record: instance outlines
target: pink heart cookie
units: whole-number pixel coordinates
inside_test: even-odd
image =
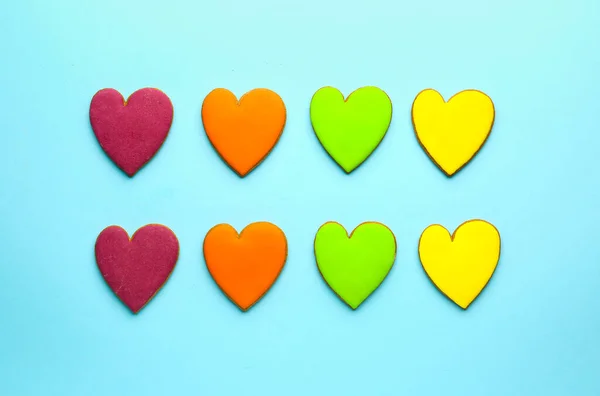
[[[98,91],[92,99],[89,113],[92,129],[101,147],[111,160],[122,170],[131,177],[149,161],[160,148],[167,137],[173,120],[173,106],[168,96],[160,90],[153,88],[144,88],[135,92],[125,101],[123,97],[117,90],[109,88]]]
[[[110,226],[103,230],[97,238],[95,248],[95,255],[98,268],[108,285],[122,302],[134,313],[139,312],[154,296],[166,282],[173,270],[178,259],[179,251],[179,242],[174,233],[167,227],[157,224],[150,224],[138,229],[130,239],[126,231],[118,226]]]

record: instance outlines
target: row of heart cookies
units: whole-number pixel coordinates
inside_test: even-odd
[[[230,224],[220,224],[210,229],[204,239],[203,252],[206,266],[214,281],[227,297],[243,311],[248,310],[266,294],[279,276],[287,260],[288,245],[286,236],[280,228],[270,222],[256,222],[245,227],[239,234]],[[132,312],[137,313],[148,303],[166,282],[174,269],[179,255],[179,242],[172,230],[160,224],[149,224],[137,230],[131,238],[123,228],[116,226],[105,227],[96,240],[95,255],[98,268],[109,287]],[[395,236],[387,226],[377,222],[365,222],[356,227],[349,235],[344,227],[336,222],[326,222],[317,231],[314,242],[314,253],[318,269],[323,279],[338,297],[353,309],[357,308],[382,284],[396,261],[397,246]],[[429,278],[440,291],[460,307],[467,309],[491,279],[500,258],[500,236],[498,230],[486,221],[475,219],[463,223],[451,235],[442,225],[432,224],[424,230],[419,240],[418,251],[422,266]]]
[[[227,89],[219,88],[210,92],[203,101],[201,115],[205,132],[210,142],[224,162],[241,177],[246,176],[264,160],[278,142],[286,124],[286,107],[280,95],[268,89],[260,88],[249,91],[239,99]],[[166,94],[156,88],[144,88],[134,92],[127,100],[115,89],[102,89],[93,96],[89,111],[91,126],[100,146],[112,161],[131,178],[160,150],[170,130],[174,113],[172,103]],[[495,109],[492,100],[485,94],[477,90],[465,90],[455,95],[446,102],[440,93],[432,89],[426,89],[419,93],[413,102],[411,114],[417,140],[430,158],[448,177],[453,175],[471,161],[486,141],[494,123]],[[346,99],[337,88],[323,87],[314,94],[310,103],[310,118],[314,132],[327,153],[347,173],[352,172],[373,153],[386,135],[392,120],[392,102],[386,93],[378,87],[367,86],[355,90]]]

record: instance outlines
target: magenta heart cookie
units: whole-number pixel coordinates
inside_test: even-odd
[[[122,302],[134,313],[139,312],[154,296],[166,282],[173,270],[178,259],[179,251],[179,242],[174,233],[167,227],[157,224],[150,224],[138,229],[130,239],[126,231],[118,226],[109,226],[101,232],[96,241],[95,250],[96,262],[101,273],[108,285]]]
[[[160,90],[153,88],[143,88],[135,92],[125,101],[122,95],[115,89],[103,89],[97,92],[92,99],[89,113],[92,129],[101,147],[111,160],[122,170],[131,177],[149,161],[160,148],[167,137],[173,120],[173,106],[168,96]]]

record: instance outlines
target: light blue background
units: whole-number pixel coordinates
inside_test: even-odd
[[[100,1],[5,1],[0,12],[0,395],[348,395],[599,395],[600,391],[600,307],[599,188],[600,3],[596,0],[325,1],[321,0],[187,1],[108,0]],[[281,94],[289,111],[285,133],[268,159],[245,179],[239,179],[214,153],[201,128],[200,107],[204,96],[215,87],[227,87],[239,95],[255,87],[267,87]],[[290,257],[278,281],[262,301],[244,315],[221,294],[205,269],[200,248],[206,232],[217,223],[228,222],[238,228],[259,220],[273,221],[287,233]],[[89,100],[98,89],[113,86],[126,96],[146,85],[164,90],[174,102],[175,117],[170,136],[157,156],[134,179],[129,179],[104,156],[89,127]],[[93,245],[102,228],[116,223],[131,232],[152,221],[170,226],[181,243],[180,261],[167,285],[138,316],[131,315],[108,289],[94,264]],[[410,123],[410,106],[417,92],[431,86],[447,97],[463,89],[478,88],[491,96],[498,110],[494,130],[478,157],[452,179],[447,179],[419,148]],[[418,262],[417,241],[424,227],[439,222],[451,230],[471,217],[491,221],[501,232],[503,249],[499,267],[485,291],[466,313],[444,298],[428,280]],[[381,221],[393,229],[398,241],[397,263],[382,286],[356,311],[351,311],[325,286],[315,266],[311,243],[319,226],[332,219],[351,229],[365,220]],[[392,125],[382,144],[364,165],[348,177],[326,155],[311,130],[307,107],[313,92],[325,85],[334,85],[346,94],[363,85],[378,85],[390,95],[395,110]]]

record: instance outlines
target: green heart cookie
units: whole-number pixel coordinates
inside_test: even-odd
[[[351,172],[367,159],[377,147],[384,137],[390,125],[392,116],[392,104],[390,99],[384,91],[376,87],[362,87],[350,94],[346,100],[340,91],[332,87],[325,87],[318,90],[313,96],[310,106],[310,117],[315,134],[326,151],[347,173]]]
[[[322,276],[331,289],[347,304],[355,310],[384,280],[394,264],[396,252],[396,240],[391,230],[381,223],[369,222],[359,225],[349,236],[343,226],[334,222],[327,222],[321,226],[316,235],[314,243],[315,254],[317,265]]]

